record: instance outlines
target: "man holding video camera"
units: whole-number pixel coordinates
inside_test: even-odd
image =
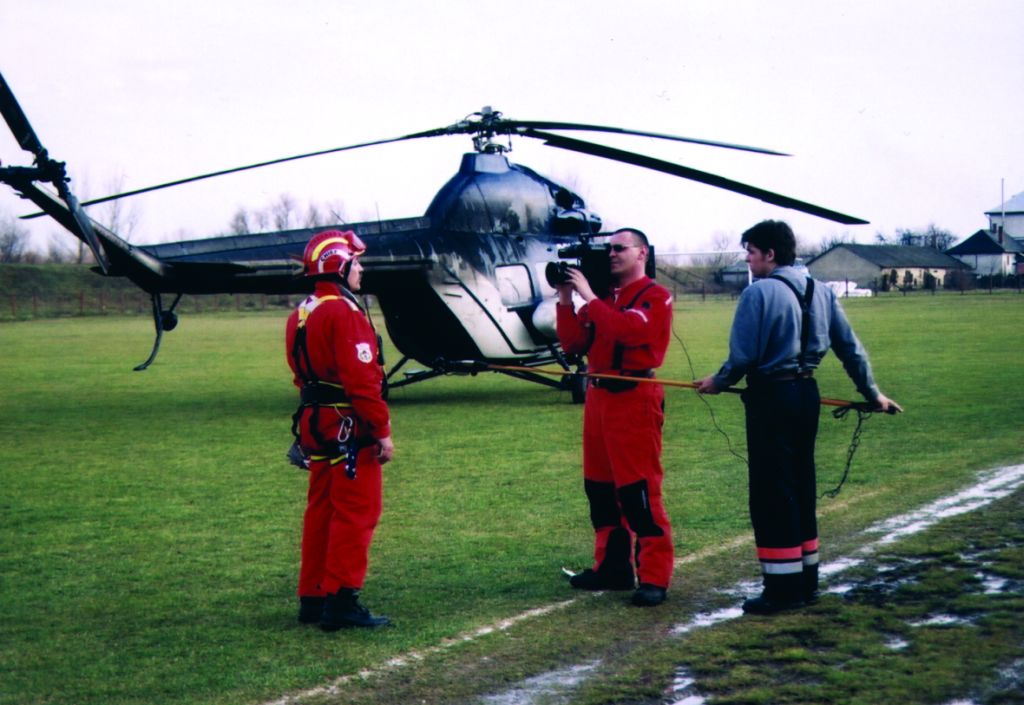
[[[570,577],[573,588],[589,590],[633,590],[632,603],[638,606],[654,606],[664,602],[672,576],[674,555],[670,523],[662,502],[663,469],[660,461],[664,415],[664,391],[661,385],[637,381],[650,379],[664,359],[672,327],[672,294],[646,275],[646,266],[651,254],[647,238],[639,229],[623,228],[611,234],[608,252],[612,289],[597,295],[581,269],[569,267],[565,283],[558,285],[557,327],[560,344],[567,353],[587,356],[590,373],[603,376],[590,378],[585,403],[583,429],[584,484],[595,534],[594,566]],[[574,292],[585,302],[578,312],[573,305]]]

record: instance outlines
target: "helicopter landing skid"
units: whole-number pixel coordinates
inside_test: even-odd
[[[573,403],[580,403],[584,400],[586,386],[585,365],[578,365],[576,374],[570,373],[557,380],[531,371],[526,367],[515,369],[499,369],[483,361],[465,360],[458,361],[435,360],[430,369],[406,372],[403,379],[396,381],[391,380],[410,359],[404,356],[387,374],[385,384],[388,390],[445,375],[469,375],[474,376],[482,372],[493,372],[557,389],[570,391]],[[555,359],[568,371],[568,364],[564,357],[556,354]]]
[[[173,312],[182,297],[181,293],[177,294],[169,309],[163,310],[162,305],[162,298],[160,293],[153,293],[151,297],[154,323],[156,335],[152,350],[148,358],[142,363],[133,368],[134,371],[143,371],[154,361],[158,353],[162,339],[163,331],[172,331],[176,326],[178,321],[177,314]]]

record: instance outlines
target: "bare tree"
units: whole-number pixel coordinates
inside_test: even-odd
[[[249,215],[245,208],[239,207],[232,218],[229,225],[229,233],[235,235],[239,235],[252,232]]]
[[[27,249],[30,235],[27,229],[22,226],[11,216],[5,214],[0,217],[0,263],[14,263],[21,262]]]
[[[922,230],[907,228],[897,228],[894,235],[888,239],[880,233],[877,236],[880,242],[887,244],[893,244],[907,246],[927,247],[941,251],[946,250],[954,244],[958,238],[951,232],[932,223]]]
[[[711,249],[714,254],[707,254],[694,257],[691,264],[695,267],[705,269],[709,273],[717,272],[741,260],[742,256],[737,251],[738,246],[733,241],[733,237],[726,232],[716,231],[712,237]]]
[[[846,244],[854,244],[855,240],[849,232],[835,233],[822,237],[817,247],[806,250],[800,249],[808,259],[819,256],[839,245]]]
[[[292,225],[296,210],[296,201],[290,194],[282,193],[271,209],[271,215],[274,225],[277,230],[284,230],[293,229]]]
[[[285,230],[303,228],[313,228],[346,222],[343,206],[340,201],[334,201],[323,204],[309,203],[303,212],[297,199],[289,194],[282,194],[269,206],[262,209],[251,210],[241,206],[237,209],[228,226],[228,232],[235,235],[264,232],[271,230]]]
[[[253,229],[252,232],[265,232],[270,230],[270,211],[267,209],[266,209],[253,212],[251,220],[253,225]]]
[[[70,243],[70,239],[61,234],[55,234],[50,236],[45,261],[49,263],[60,264],[70,263],[75,261],[77,255],[75,249]]]
[[[116,234],[127,242],[131,242],[140,221],[140,214],[136,203],[129,200],[116,199],[103,204],[90,211],[89,216],[102,225]],[[125,177],[123,173],[118,173],[107,180],[104,189],[106,193],[119,193],[125,190]]]
[[[958,238],[950,231],[938,227],[932,222],[925,231],[925,238],[928,246],[941,251],[948,249],[953,246]]]
[[[323,208],[325,215],[325,221],[317,225],[343,224],[347,222],[348,220],[343,202],[336,199],[323,204]]]

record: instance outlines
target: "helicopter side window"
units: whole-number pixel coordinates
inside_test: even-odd
[[[533,297],[533,289],[528,268],[522,264],[498,266],[495,271],[499,291],[503,305],[509,308],[531,304]]]

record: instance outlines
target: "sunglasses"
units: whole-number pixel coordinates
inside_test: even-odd
[[[613,252],[620,253],[630,248],[640,247],[635,245],[631,245],[619,244],[617,243],[609,245],[609,249]]]

